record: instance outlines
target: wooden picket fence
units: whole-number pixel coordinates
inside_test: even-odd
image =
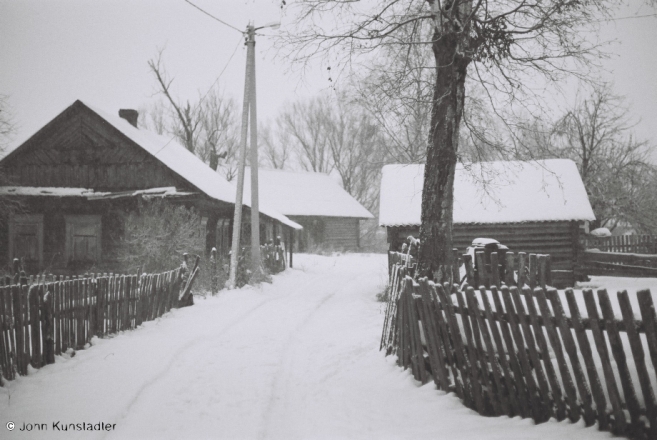
[[[641,254],[609,252],[601,252],[588,250],[581,253],[578,266],[578,270],[587,275],[621,276],[626,277],[657,277],[657,255],[653,254]]]
[[[474,261],[470,254],[459,255],[458,249],[453,249],[452,259],[458,264],[451,266],[452,282],[459,283],[465,281],[472,286],[484,285],[488,288],[492,285],[499,286],[503,281],[507,286],[528,284],[532,289],[538,285],[544,287],[558,283],[563,284],[560,280],[554,280],[564,273],[573,271],[566,271],[552,270],[551,256],[547,254],[529,254],[522,252],[506,252],[504,256],[498,256],[497,252],[486,253],[482,251],[476,251]],[[396,263],[406,267],[410,270],[409,275],[413,276],[416,265],[415,258],[410,254],[395,252],[388,252],[389,274]],[[465,270],[465,275],[461,275],[462,266]]]
[[[0,383],[2,378],[13,380],[17,375],[27,375],[29,365],[36,369],[55,361],[55,356],[66,352],[70,349],[80,350],[95,336],[100,337],[137,327],[145,321],[152,320],[179,306],[182,296],[184,300],[190,293],[191,285],[198,270],[196,266],[190,273],[184,264],[178,269],[158,274],[127,275],[95,274],[78,278],[60,277],[55,281],[41,282],[17,284],[0,287]]]
[[[615,316],[610,297],[605,290],[583,290],[583,298],[588,317],[582,319],[575,291],[565,289],[566,308],[557,289],[508,286],[474,289],[468,286],[434,284],[422,278],[417,283],[409,275],[411,268],[403,264],[394,264],[390,279],[391,292],[387,306],[380,348],[388,355],[396,355],[398,365],[410,369],[416,380],[426,383],[432,379],[440,390],[455,392],[466,405],[483,415],[531,418],[540,424],[552,417],[575,422],[583,418],[588,427],[598,422],[599,429],[640,439],[657,438],[657,406],[654,395],[655,371],[657,364],[657,319],[651,293],[646,290],[637,293],[642,320],[636,320],[626,291],[619,292],[617,298],[623,317]]]
[[[621,236],[601,237],[586,236],[583,238],[585,249],[597,249],[603,252],[632,253],[647,254],[657,254],[657,236],[649,235],[625,235]]]

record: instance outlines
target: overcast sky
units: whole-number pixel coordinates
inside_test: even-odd
[[[140,108],[150,103],[157,88],[146,62],[157,55],[158,48],[165,48],[163,60],[171,76],[175,78],[172,88],[178,97],[194,100],[211,86],[225,67],[218,84],[241,103],[243,90],[246,51],[241,33],[210,18],[182,0],[19,0],[0,0],[0,93],[9,95],[18,129],[14,145],[23,141],[78,98],[110,112],[116,112],[120,108]],[[603,25],[604,40],[619,40],[611,48],[612,58],[604,62],[607,78],[614,81],[616,92],[627,96],[633,115],[642,120],[636,129],[639,136],[657,142],[657,49],[657,17],[616,20]],[[285,102],[308,96],[330,86],[325,68],[318,63],[303,74],[290,70],[287,60],[273,58],[275,53],[267,36],[258,36],[257,43],[258,116],[262,120],[274,117]],[[281,13],[280,0],[191,0],[205,10],[240,29],[251,20],[258,26],[280,20],[284,28],[288,21]],[[624,17],[654,14],[655,10],[643,5],[643,0],[632,0],[630,5],[620,9],[615,16]]]

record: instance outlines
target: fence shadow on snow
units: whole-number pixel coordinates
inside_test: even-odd
[[[391,292],[387,306],[381,344],[387,355],[396,355],[398,365],[411,370],[416,380],[426,383],[432,380],[440,390],[455,392],[466,405],[483,415],[531,418],[539,424],[553,417],[560,421],[567,418],[574,422],[583,418],[587,426],[598,423],[600,429],[635,438],[657,438],[657,407],[654,396],[655,372],[657,365],[657,321],[652,297],[648,289],[637,293],[641,319],[637,320],[626,291],[619,292],[615,304],[605,290],[584,290],[580,299],[571,288],[561,293],[550,287],[508,286],[502,282],[476,290],[466,285],[435,284],[424,279],[415,282],[409,275],[412,269],[401,261],[392,266],[390,281]],[[620,310],[622,316],[616,316],[614,309]]]

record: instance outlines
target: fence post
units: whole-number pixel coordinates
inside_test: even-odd
[[[491,260],[491,284],[500,287],[500,268],[499,263],[498,256],[497,252],[492,252],[490,256]]]
[[[210,264],[211,291],[212,295],[216,295],[218,288],[217,283],[218,285],[217,274],[217,250],[214,246],[211,251]]]

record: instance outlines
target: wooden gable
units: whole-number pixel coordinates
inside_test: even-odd
[[[132,190],[171,186],[186,190],[196,190],[193,186],[169,169],[157,159],[127,137],[80,101],[76,101],[24,143],[6,157],[0,164],[9,179],[10,185],[44,187],[72,187],[89,188],[101,191],[115,191]]]

